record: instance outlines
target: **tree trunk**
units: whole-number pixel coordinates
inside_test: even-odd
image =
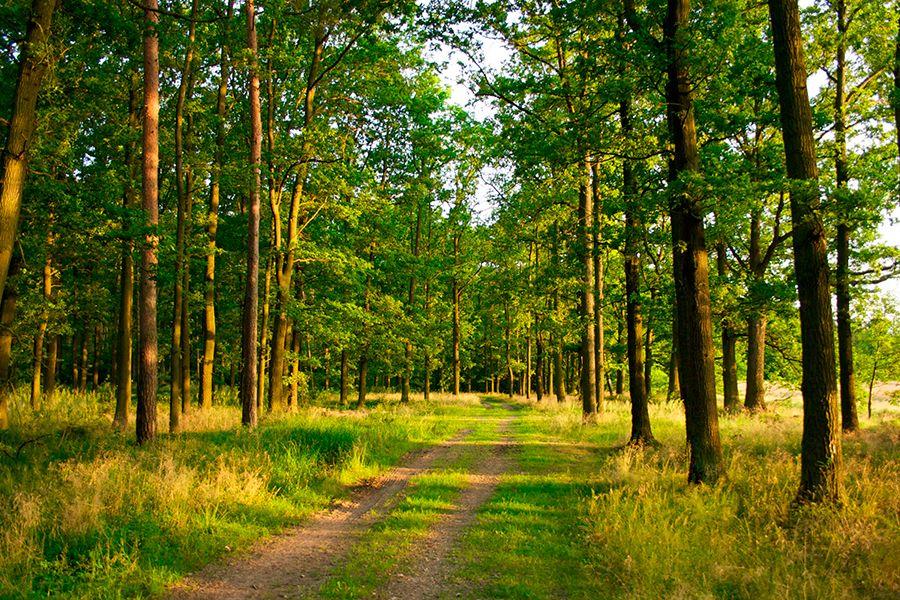
[[[12,258],[18,225],[27,170],[28,156],[36,123],[35,111],[42,80],[52,58],[46,46],[49,38],[52,16],[58,0],[33,0],[24,43],[21,47],[19,71],[8,128],[7,139],[2,155],[2,183],[0,187],[0,293],[4,290]]]
[[[581,166],[583,170],[579,188],[579,242],[578,253],[582,268],[580,297],[581,303],[581,374],[580,389],[582,400],[582,411],[585,418],[591,417],[597,413],[596,378],[596,334],[594,257],[593,214],[592,186],[590,164],[585,160]]]
[[[734,329],[729,315],[723,315],[721,322],[722,364],[722,374],[725,412],[733,414],[740,410],[737,375],[736,350],[737,335]],[[725,244],[720,241],[716,246],[717,270],[720,278],[724,281],[727,277],[729,271],[726,254]]]
[[[159,124],[159,55],[157,27],[158,21],[158,0],[147,0],[143,48],[144,66],[143,150],[142,167],[142,207],[144,211],[144,223],[148,230],[143,245],[140,274],[139,349],[140,356],[137,392],[136,437],[139,445],[152,441],[156,437],[157,425],[158,362],[156,265],[158,241],[158,182],[159,160],[158,128]]]
[[[652,370],[653,348],[654,337],[652,329],[648,326],[645,330],[645,338],[644,345],[645,349],[644,370],[644,384],[648,399],[652,394]]]
[[[225,122],[227,114],[227,94],[230,75],[229,49],[224,43],[220,50],[220,73],[216,107],[216,136],[214,160],[211,171],[210,201],[207,216],[207,232],[206,263],[204,277],[203,354],[200,381],[200,404],[202,409],[208,409],[212,406],[214,394],[213,380],[216,342],[215,289],[215,274],[217,245],[218,215],[221,192],[221,175],[225,149]],[[228,30],[233,10],[233,0],[228,1],[223,39],[227,39]]]
[[[368,347],[362,349],[362,354],[359,361],[358,370],[358,375],[359,379],[358,384],[358,395],[356,407],[357,410],[364,408],[367,394],[367,382],[368,360]]]
[[[668,62],[667,95],[667,119],[675,153],[670,164],[674,275],[677,317],[679,321],[678,336],[680,385],[685,407],[687,436],[690,449],[690,466],[688,479],[692,483],[715,483],[723,474],[721,446],[717,421],[714,362],[707,256],[702,205],[690,181],[691,176],[700,170],[691,90],[693,84],[688,77],[688,26],[690,14],[690,0],[668,0],[668,9],[664,30]]]
[[[57,372],[58,352],[60,344],[60,336],[56,335],[51,337],[49,346],[47,350],[47,357],[45,362],[44,395],[46,401],[50,401],[54,398],[57,376]]]
[[[262,127],[261,123],[260,88],[257,59],[257,42],[254,0],[247,0],[245,4],[247,20],[247,46],[250,57],[250,77],[249,86],[251,129],[250,166],[253,173],[248,211],[248,242],[246,280],[242,322],[242,360],[241,383],[242,425],[253,428],[257,425],[257,346],[259,262],[260,198],[261,177],[260,168]]]
[[[87,393],[87,388],[88,372],[90,364],[89,361],[89,350],[90,340],[89,331],[86,324],[81,335],[79,380],[78,385],[78,392],[82,394]]]
[[[97,391],[99,387],[100,377],[100,351],[102,344],[102,336],[101,327],[99,324],[94,327],[93,343],[92,380],[92,391]]]
[[[790,201],[793,227],[792,234],[800,312],[803,374],[801,386],[804,406],[804,422],[801,449],[801,479],[797,501],[841,501],[843,497],[841,438],[836,393],[833,325],[825,233],[820,214],[818,179],[811,113],[806,86],[807,73],[805,64],[799,12],[796,0],[769,0],[776,64],[776,85],[778,90],[787,172],[791,187]]]
[[[649,415],[648,396],[645,384],[644,372],[643,322],[640,283],[640,260],[638,243],[642,236],[642,228],[638,213],[638,202],[636,196],[636,185],[632,161],[626,159],[623,163],[623,198],[625,206],[625,237],[624,260],[626,299],[627,357],[632,423],[630,444],[641,445],[654,443]],[[630,138],[633,132],[630,119],[630,107],[628,99],[620,102],[620,119],[623,138]]]
[[[0,430],[9,429],[8,402],[9,394],[12,390],[10,379],[11,373],[10,367],[12,344],[14,338],[12,327],[14,321],[17,298],[17,291],[14,286],[10,286],[2,291],[2,302],[0,302]],[[18,271],[20,260],[17,254],[9,267],[9,277],[13,276]]]
[[[842,220],[837,226],[836,304],[837,308],[837,336],[842,428],[844,432],[852,432],[859,429],[856,402],[856,385],[853,352],[850,285],[850,239],[851,227],[847,220]],[[835,77],[834,121],[836,186],[839,195],[846,193],[849,177],[847,159],[847,128],[845,104],[846,55],[845,38],[848,30],[845,0],[835,0],[837,11],[837,26],[838,30]],[[838,202],[847,201],[841,197]]]
[[[300,362],[299,358],[301,347],[301,339],[300,332],[295,330],[292,335],[292,346],[293,358],[291,362],[290,391],[288,402],[292,410],[296,410],[299,405],[299,392]]]
[[[140,202],[134,183],[139,178],[136,143],[130,142],[125,146],[125,163],[128,174],[123,195],[124,214],[122,223],[123,237],[121,264],[118,324],[117,323],[116,365],[116,405],[113,425],[123,432],[127,427],[131,408],[132,386],[134,287],[134,244],[131,212],[139,208]],[[129,94],[129,130],[136,131],[140,125],[140,108],[138,104],[138,75],[134,73]]]
[[[346,349],[342,349],[341,353],[340,390],[340,403],[343,407],[347,404],[348,400],[349,376],[349,353]]]
[[[48,306],[51,300],[52,292],[52,262],[51,257],[53,241],[53,234],[48,234],[45,260],[42,275],[42,284],[43,300],[45,304],[34,340],[33,353],[33,365],[31,395],[30,401],[32,410],[36,410],[40,406],[41,392],[41,380],[44,345],[44,338],[47,330],[49,318],[49,310]]]
[[[591,169],[592,223],[592,250],[594,265],[594,293],[595,297],[594,308],[595,344],[595,405],[598,413],[604,412],[605,397],[603,387],[606,369],[603,308],[604,296],[604,257],[601,251],[602,231],[602,204],[599,184],[600,180],[597,162],[591,162]]]
[[[766,410],[765,397],[764,364],[765,356],[765,344],[767,317],[760,314],[754,314],[748,321],[747,377],[747,383],[744,407],[753,412]]]
[[[455,276],[452,283],[453,306],[452,327],[453,363],[453,395],[458,397],[460,393],[460,374],[461,364],[460,357],[461,335],[461,311],[460,307],[462,291]],[[457,248],[458,246],[458,236],[457,238]]]
[[[859,429],[856,402],[857,404],[855,370],[853,354],[853,342],[850,304],[849,259],[849,228],[841,222],[837,227],[837,267],[836,280],[838,352],[838,356],[840,376],[840,393],[842,428],[844,432],[853,432]]]
[[[766,410],[764,371],[767,316],[763,313],[764,307],[759,307],[759,311],[754,311],[748,319],[748,329],[746,390],[744,407],[751,412]],[[751,215],[750,232],[750,242],[748,262],[754,283],[760,284],[764,277],[767,261],[763,259],[760,241],[760,210],[754,210]]]

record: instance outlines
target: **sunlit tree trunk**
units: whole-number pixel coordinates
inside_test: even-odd
[[[156,230],[158,223],[158,182],[159,160],[158,132],[159,106],[159,64],[157,0],[147,0],[143,43],[144,77],[142,186],[142,207],[144,211],[144,224],[148,229],[142,250],[140,277],[139,346],[138,393],[136,419],[136,437],[139,445],[154,440],[157,432],[158,355],[156,274],[158,238]]]
[[[220,73],[216,107],[216,135],[214,159],[211,171],[210,198],[207,216],[206,264],[204,276],[203,353],[200,380],[200,407],[206,410],[212,406],[214,391],[213,379],[216,343],[215,280],[218,222],[218,215],[221,191],[221,175],[225,149],[225,122],[227,114],[227,96],[230,73],[230,64],[227,45],[223,44],[220,50]],[[229,0],[226,15],[226,34],[228,33],[227,25],[233,12],[233,0]],[[227,39],[227,34],[222,38]]]
[[[802,355],[802,388],[804,411],[801,451],[801,480],[797,499],[801,501],[841,501],[844,497],[840,427],[835,372],[834,339],[826,237],[820,213],[817,165],[811,113],[806,86],[807,77],[799,12],[796,0],[768,0],[775,54],[776,76],[787,170],[791,188],[790,200],[793,228],[792,232],[795,270],[800,307]]]
[[[257,61],[257,42],[254,0],[246,0],[245,4],[247,21],[247,48],[250,56],[249,103],[251,122],[250,167],[253,173],[251,194],[248,209],[248,243],[246,280],[242,322],[242,362],[241,383],[242,425],[252,428],[257,425],[257,327],[259,263],[260,192],[261,182],[260,165],[262,128],[260,102],[260,84]]]
[[[54,241],[54,236],[52,233],[47,236],[46,255],[42,272],[42,291],[44,306],[34,341],[33,354],[33,361],[31,393],[31,407],[34,411],[39,407],[42,393],[41,386],[41,377],[43,364],[44,340],[48,326],[49,316],[49,304],[52,298],[52,248]]]
[[[838,222],[836,234],[837,260],[835,289],[837,310],[837,338],[842,428],[846,433],[859,430],[857,411],[856,383],[853,350],[850,285],[850,242],[851,226],[845,218]],[[845,103],[847,14],[845,0],[833,0],[836,9],[838,35],[837,39],[836,66],[834,76],[835,89],[834,112],[835,160],[836,184],[838,194],[847,192],[849,177],[847,160],[847,125]]]
[[[131,213],[139,207],[140,202],[135,183],[140,175],[136,144],[130,141],[125,147],[125,161],[127,172],[123,197],[124,214],[122,223],[123,233],[117,331],[116,358],[116,405],[113,426],[123,431],[127,428],[131,407],[132,387],[134,275],[134,244],[132,223],[134,218]],[[129,131],[136,131],[140,126],[141,113],[138,103],[138,89],[139,75],[134,73],[129,93]]]
[[[744,406],[749,411],[766,410],[765,395],[764,365],[765,361],[765,343],[767,318],[762,310],[751,312],[748,323],[747,362],[746,390]],[[748,262],[754,282],[760,282],[764,275],[765,267],[762,255],[760,240],[760,215],[758,210],[754,210],[751,215],[750,236],[750,245]]]
[[[699,172],[699,161],[692,96],[692,84],[688,75],[688,61],[690,0],[668,0],[668,10],[664,25],[665,44],[667,55],[667,119],[675,153],[670,164],[671,195],[670,202],[674,251],[673,255],[676,308],[679,323],[677,340],[681,391],[685,404],[686,425],[690,456],[689,481],[693,483],[714,483],[723,475],[721,446],[717,419],[710,297],[708,278],[708,259],[705,240],[703,209],[691,182],[692,175]]]
[[[349,382],[349,352],[345,347],[341,352],[340,381],[340,403],[343,407],[348,403]]]
[[[11,373],[10,364],[14,333],[12,329],[18,296],[15,286],[9,286],[3,290],[0,305],[0,430],[9,429],[8,400],[11,390],[10,377]],[[9,269],[10,278],[18,272],[20,261],[19,256],[15,254]]]
[[[581,264],[580,304],[581,330],[581,375],[580,388],[583,416],[587,418],[597,414],[596,391],[597,384],[596,355],[595,289],[594,263],[593,206],[590,163],[586,160],[580,165],[581,171],[579,189],[579,218],[578,253]]]
[[[19,72],[12,104],[12,111],[8,126],[6,143],[2,153],[2,182],[0,186],[0,294],[4,290],[14,249],[27,170],[28,157],[35,127],[35,112],[42,79],[50,63],[52,54],[46,47],[49,38],[52,16],[58,0],[32,0],[25,41],[21,46]]]

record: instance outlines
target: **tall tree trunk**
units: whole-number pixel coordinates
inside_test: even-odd
[[[139,195],[134,184],[140,176],[136,144],[130,141],[125,147],[125,162],[128,174],[125,183],[123,197],[123,215],[122,226],[123,232],[117,332],[116,357],[117,368],[116,377],[116,405],[113,426],[122,431],[127,428],[131,408],[132,386],[134,282],[134,243],[132,223],[133,217],[131,213],[137,210],[140,205]],[[138,100],[138,89],[139,75],[134,73],[129,93],[129,131],[136,131],[140,126],[141,115]]]
[[[795,269],[800,307],[804,420],[801,450],[801,479],[797,501],[841,501],[843,496],[841,440],[835,376],[834,339],[825,232],[820,214],[817,165],[811,114],[806,85],[807,78],[799,13],[796,0],[768,0],[775,53],[776,73],[787,173],[791,187],[790,201],[793,227],[792,233]]]
[[[748,321],[747,366],[745,408],[752,412],[766,410],[764,372],[767,317],[761,308],[752,312]],[[751,215],[750,232],[750,242],[748,262],[754,283],[761,283],[765,272],[766,262],[763,258],[760,241],[760,210],[754,210]]]
[[[625,238],[624,263],[626,295],[627,360],[632,422],[630,444],[641,445],[654,443],[650,421],[647,389],[645,385],[644,374],[643,323],[640,283],[640,261],[638,243],[642,236],[642,228],[638,213],[638,202],[636,196],[636,184],[632,161],[627,159],[623,163],[623,198],[625,206]],[[631,138],[633,131],[630,118],[630,103],[627,98],[620,103],[620,119],[623,138]]]
[[[0,293],[4,290],[12,258],[18,225],[27,170],[27,162],[35,126],[35,111],[42,80],[51,60],[51,53],[47,48],[52,17],[58,0],[32,0],[25,41],[21,48],[19,71],[5,146],[2,153],[2,182],[0,186]]]
[[[139,361],[137,393],[136,436],[139,445],[154,440],[157,432],[158,355],[156,274],[158,238],[156,230],[158,223],[158,182],[159,160],[158,129],[159,121],[159,55],[157,27],[158,21],[158,0],[147,0],[143,49],[144,69],[143,147],[142,170],[142,207],[144,211],[144,223],[148,230],[142,250],[140,277],[139,344]]]
[[[504,331],[505,351],[505,358],[508,381],[509,381],[508,395],[511,399],[514,394],[514,374],[512,366],[511,351],[511,320],[508,301],[506,301],[504,305],[505,323]]]
[[[299,359],[301,347],[301,336],[299,331],[295,330],[292,335],[292,347],[293,357],[291,363],[290,384],[290,395],[288,401],[290,407],[293,411],[298,407],[299,399],[300,360]]]
[[[261,412],[266,393],[266,381],[271,370],[269,366],[269,356],[270,342],[269,338],[270,304],[273,272],[275,260],[270,253],[266,260],[266,267],[264,277],[262,304],[262,321],[259,331],[260,338],[258,347],[257,400],[257,410]],[[279,398],[283,403],[283,393]],[[283,408],[283,404],[280,404],[279,411]]]
[[[349,352],[345,347],[341,352],[340,383],[340,403],[343,407],[347,404],[348,400],[349,376]]]
[[[15,286],[10,286],[2,291],[2,301],[0,301],[0,430],[9,429],[8,402],[9,395],[12,390],[12,386],[10,381],[11,371],[10,365],[12,345],[14,334],[12,328],[18,296]],[[9,269],[10,278],[18,272],[20,261],[19,255],[15,254]]]
[[[843,432],[852,432],[859,429],[856,404],[857,400],[852,333],[850,285],[850,240],[851,228],[848,220],[841,220],[837,226],[836,237],[837,254],[836,285],[838,362],[839,366],[841,415]],[[834,117],[836,187],[839,195],[846,192],[849,179],[847,155],[847,128],[845,103],[846,55],[847,14],[845,0],[833,0],[837,10],[837,20],[838,38],[836,55]]]
[[[585,418],[591,417],[597,413],[596,390],[597,385],[596,354],[595,289],[594,263],[593,208],[591,174],[590,163],[584,159],[581,169],[579,196],[579,242],[578,253],[582,268],[580,297],[581,337],[581,374],[580,389],[582,400],[582,411]]]
[[[93,342],[94,340],[93,351],[92,378],[92,391],[98,391],[100,380],[100,376],[102,337],[102,328],[98,323],[94,329]]]
[[[367,394],[368,357],[368,347],[364,347],[359,360],[358,369],[358,394],[356,408],[360,409],[364,408]]]
[[[42,287],[43,299],[45,306],[42,311],[41,317],[35,337],[33,351],[33,366],[30,406],[34,411],[39,407],[41,396],[41,380],[44,345],[44,338],[47,330],[49,318],[49,305],[52,295],[52,249],[54,237],[52,233],[48,235],[46,250],[46,256],[42,273]]]
[[[644,366],[644,384],[648,399],[652,394],[652,368],[654,333],[649,326],[645,328],[645,338],[644,345],[645,349]]]
[[[172,337],[171,341],[170,406],[169,432],[180,432],[183,403],[182,393],[183,385],[183,362],[188,361],[190,357],[183,354],[182,335],[185,292],[184,287],[186,264],[186,224],[188,212],[188,185],[184,161],[185,109],[192,78],[192,64],[196,27],[196,16],[199,0],[192,0],[191,17],[188,39],[178,92],[175,116],[175,171],[177,202],[176,248],[173,306]]]
[[[401,387],[401,402],[408,402],[410,394],[410,383],[412,371],[413,353],[413,344],[411,339],[405,341],[404,369]],[[423,222],[423,202],[417,202],[416,223],[411,248],[414,261],[414,268],[418,268],[418,260],[420,252]],[[414,315],[413,307],[415,306],[416,278],[415,270],[409,276],[407,312],[410,319],[412,319]]]
[[[460,392],[460,376],[461,362],[460,357],[461,335],[461,310],[460,306],[462,291],[455,275],[452,284],[453,305],[452,328],[453,364],[453,396],[459,396]],[[458,237],[457,239],[457,248],[458,246]]]
[[[215,291],[215,277],[218,219],[221,190],[221,175],[225,149],[225,122],[227,114],[227,94],[230,75],[230,64],[227,45],[223,44],[220,50],[220,73],[216,107],[216,136],[214,160],[211,171],[210,201],[207,216],[207,234],[206,263],[204,277],[203,355],[200,382],[200,404],[202,409],[209,409],[212,405],[214,393],[213,382],[216,340]],[[233,11],[233,0],[229,0],[226,14],[224,39],[227,39],[228,27]]]
[[[87,385],[89,365],[89,350],[90,338],[88,326],[85,324],[82,330],[80,341],[80,363],[78,389],[79,393],[84,394],[87,392]]]
[[[693,483],[715,483],[723,474],[721,446],[717,421],[714,364],[707,256],[702,205],[689,179],[700,169],[692,99],[692,85],[687,72],[690,0],[668,0],[668,10],[664,25],[664,32],[668,63],[668,74],[666,90],[668,124],[674,147],[674,155],[670,164],[673,191],[670,200],[674,248],[673,257],[677,317],[679,321],[678,336],[680,385],[685,407],[687,436],[690,449],[689,481]]]
[[[737,337],[729,315],[723,315],[721,322],[722,364],[722,372],[724,399],[724,411],[732,414],[740,410],[737,375],[736,348]],[[720,241],[716,246],[717,270],[720,278],[724,280],[728,275],[729,269],[726,254],[725,244]]]
[[[602,202],[600,196],[600,179],[598,166],[597,162],[591,162],[591,177],[592,216],[592,250],[594,265],[594,293],[595,297],[594,308],[595,344],[595,404],[597,412],[603,413],[605,401],[603,386],[606,370],[603,308],[604,296],[604,257],[601,251],[602,231]]]
[[[60,335],[53,335],[47,350],[47,357],[45,363],[46,366],[44,382],[44,397],[46,401],[50,401],[54,398],[56,385],[57,373],[58,351],[60,343]]]
[[[257,317],[258,307],[260,200],[261,175],[260,170],[262,128],[260,102],[260,84],[257,59],[257,42],[254,0],[246,0],[247,32],[247,46],[250,57],[250,80],[249,85],[251,128],[250,165],[253,172],[251,193],[248,211],[248,243],[246,281],[242,323],[242,360],[241,383],[242,425],[253,428],[257,425]]]

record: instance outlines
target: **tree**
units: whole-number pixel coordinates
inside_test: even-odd
[[[837,409],[833,326],[827,257],[827,242],[820,211],[816,154],[806,82],[806,71],[797,0],[768,0],[775,52],[776,82],[781,110],[781,119],[787,174],[790,180],[790,201],[793,226],[793,242],[795,273],[800,304],[802,356],[803,431],[801,451],[801,480],[797,498],[801,502],[812,501],[839,502],[843,497],[841,441]]]
[[[22,204],[22,196],[26,177],[29,152],[35,127],[35,113],[42,80],[51,60],[46,45],[50,35],[51,20],[58,0],[33,0],[24,44],[21,53],[20,66],[6,140],[2,156],[2,186],[0,190],[0,293],[4,290],[13,252]]]
[[[159,22],[157,0],[149,0],[145,12],[145,28],[143,36],[144,86],[143,116],[142,201],[145,225],[147,229],[141,255],[140,288],[139,295],[140,301],[139,364],[137,393],[136,434],[138,445],[152,441],[157,434],[158,348],[157,325],[157,292],[155,272],[157,264],[158,235],[156,228],[158,224],[159,118],[159,38],[156,28]]]
[[[247,29],[247,47],[250,57],[249,98],[250,124],[250,158],[249,163],[251,171],[248,216],[247,254],[245,287],[243,308],[241,345],[242,353],[241,385],[242,425],[255,429],[257,422],[257,327],[259,291],[259,233],[260,223],[261,153],[262,131],[260,97],[260,82],[258,69],[257,52],[256,18],[253,0],[246,0],[245,4]]]

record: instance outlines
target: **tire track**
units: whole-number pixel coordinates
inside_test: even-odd
[[[166,597],[172,600],[197,600],[201,599],[234,600],[269,598],[291,598],[314,592],[326,581],[329,571],[344,558],[360,534],[377,522],[400,497],[411,478],[430,469],[435,462],[452,459],[462,451],[460,443],[473,431],[469,429],[460,432],[452,439],[419,452],[372,483],[356,490],[350,500],[301,525],[266,540],[246,555],[210,565],[174,586]]]
[[[379,591],[378,597],[393,600],[416,600],[435,599],[453,595],[451,577],[455,570],[453,552],[464,533],[474,522],[479,508],[490,500],[499,484],[501,476],[511,470],[512,462],[510,451],[516,446],[509,435],[514,417],[508,417],[499,424],[498,433],[506,437],[490,447],[488,456],[477,465],[469,475],[468,485],[461,494],[452,512],[436,524],[425,538],[418,542],[409,554],[416,559],[407,563],[403,569],[393,575],[389,583]],[[512,410],[511,405],[503,404],[503,409]]]

